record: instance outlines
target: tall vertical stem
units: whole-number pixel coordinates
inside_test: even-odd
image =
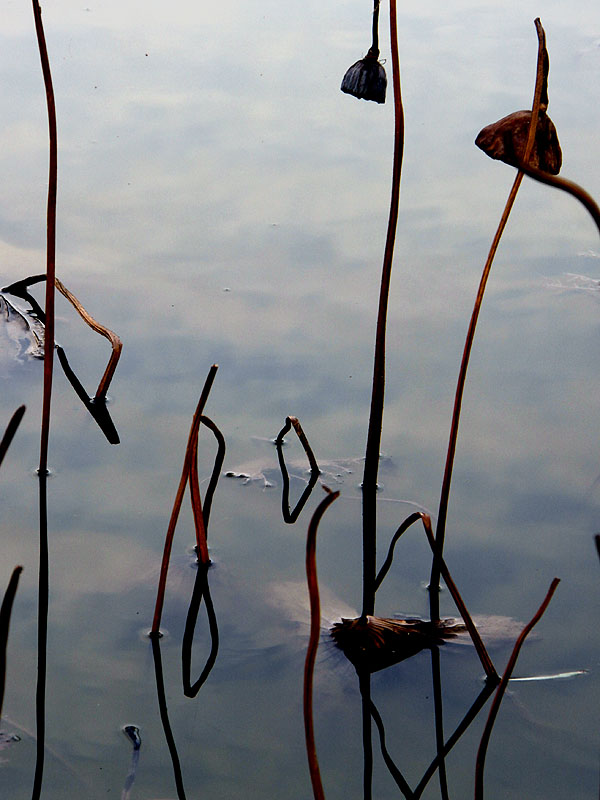
[[[54,315],[55,279],[56,223],[57,171],[57,135],[55,103],[49,62],[41,15],[41,9],[37,0],[32,0],[35,25],[46,94],[49,131],[49,173],[47,207],[46,269],[45,316],[44,379],[39,471],[44,474],[47,470],[47,464],[54,348]]]
[[[444,474],[436,530],[436,553],[433,560],[430,582],[430,617],[433,622],[439,620],[439,584],[449,497],[461,409],[467,371],[477,323],[485,290],[495,255],[524,175],[520,169],[516,176],[485,263],[466,338],[457,384]],[[547,89],[548,57],[544,30],[538,17],[535,21],[538,43],[537,69],[531,120],[523,161],[528,164],[533,147],[537,130],[540,106],[544,100],[547,106]]]
[[[54,304],[57,176],[57,137],[55,105],[51,74],[41,15],[41,9],[37,0],[32,0],[34,18],[46,95],[49,130],[49,171],[47,209],[45,324],[43,394],[39,468],[40,546],[38,593],[38,669],[36,694],[37,755],[32,796],[33,800],[41,796],[44,760],[45,736],[46,657],[47,641],[49,579],[48,556],[47,499],[48,448],[54,348]]]
[[[376,566],[376,498],[385,386],[385,347],[387,312],[391,273],[398,215],[400,184],[404,137],[404,117],[401,94],[396,15],[396,0],[390,0],[390,28],[394,105],[394,151],[390,207],[386,242],[383,262],[376,336],[372,392],[363,482],[363,615],[374,614]]]

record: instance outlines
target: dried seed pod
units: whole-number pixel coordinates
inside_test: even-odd
[[[341,86],[342,91],[361,99],[371,100],[381,104],[385,102],[387,80],[384,68],[378,61],[379,53],[371,48],[365,57],[354,64],[345,73]]]
[[[513,113],[481,129],[474,143],[490,157],[517,167],[523,162],[532,113],[529,109]],[[555,126],[542,108],[539,113],[537,129],[529,164],[541,170],[555,175],[559,173],[562,162],[562,154]]]

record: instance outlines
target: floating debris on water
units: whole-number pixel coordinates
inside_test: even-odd
[[[586,669],[579,669],[581,670],[576,670],[552,674],[547,674],[535,676],[515,677],[510,678],[510,682],[525,682],[544,681],[562,679],[570,679],[579,676],[589,674],[590,671]]]

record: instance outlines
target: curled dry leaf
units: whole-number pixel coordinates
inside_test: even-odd
[[[529,109],[513,113],[483,128],[474,143],[490,157],[517,167],[523,162],[532,113]],[[562,162],[562,154],[555,126],[545,112],[541,110],[538,119],[537,129],[529,164],[545,172],[555,175],[559,173]]]

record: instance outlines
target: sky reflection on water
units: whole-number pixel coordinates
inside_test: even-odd
[[[173,797],[172,774],[159,728],[150,653],[138,634],[150,624],[162,542],[198,391],[211,362],[221,365],[209,405],[228,442],[226,470],[253,463],[257,473],[277,469],[274,438],[288,413],[298,415],[320,462],[359,459],[364,451],[380,265],[387,218],[392,144],[392,107],[353,101],[338,90],[344,70],[369,48],[370,4],[184,3],[75,4],[59,0],[42,6],[59,110],[58,275],[94,315],[121,335],[125,350],[113,384],[111,410],[123,444],[109,447],[57,368],[50,459],[57,476],[50,483],[51,581],[48,734],[47,800],[87,780],[90,798],[120,791],[131,754],[118,726],[130,721],[140,726],[143,741],[135,797]],[[568,288],[568,272],[598,279],[598,239],[591,222],[571,198],[525,181],[494,267],[470,366],[449,516],[447,560],[471,611],[528,620],[556,573],[563,579],[538,633],[521,654],[519,674],[586,669],[590,674],[564,684],[519,685],[503,707],[485,772],[490,796],[590,798],[597,795],[597,671],[598,568],[591,537],[598,530],[598,291]],[[599,196],[600,13],[596,3],[578,0],[565,11],[564,3],[411,4],[400,12],[400,53],[407,128],[399,229],[391,298],[380,525],[381,553],[398,522],[413,509],[403,499],[436,512],[455,381],[467,322],[487,249],[514,172],[485,158],[472,143],[480,127],[531,103],[536,51],[533,18],[541,12],[550,51],[550,108],[564,152],[563,173]],[[274,614],[267,586],[303,580],[305,530],[315,497],[292,529],[279,518],[280,489],[222,478],[209,531],[216,559],[213,592],[224,643],[213,675],[193,706],[173,690],[169,705],[191,795],[218,798],[306,797],[309,786],[303,747],[300,686],[305,636],[283,606]],[[0,246],[5,284],[42,270],[47,167],[46,116],[31,10],[26,3],[6,2],[1,27]],[[23,729],[34,730],[37,485],[30,476],[37,460],[42,364],[6,356],[2,337],[2,418],[25,400],[29,410],[0,475],[3,586],[16,562],[25,566],[14,608],[5,714]],[[352,670],[326,645],[317,666],[319,752],[328,797],[360,796],[361,763],[359,698]],[[375,678],[373,691],[412,782],[426,766],[432,746],[429,663],[425,653]],[[319,575],[336,597],[354,607],[361,598],[359,460],[319,535]],[[378,613],[425,613],[429,555],[421,533],[406,534],[397,562],[378,596]],[[186,562],[192,527],[187,511],[176,537],[181,566],[169,584],[163,649],[167,686],[179,687],[178,642],[194,575]],[[94,387],[109,353],[60,300],[56,334],[85,386]],[[443,660],[448,730],[478,691],[479,666],[473,654],[447,649]],[[1,769],[14,800],[29,796],[33,746],[26,732]],[[479,729],[468,734],[448,763],[455,796],[470,796]],[[382,767],[374,788],[379,800],[398,795]],[[382,58],[390,59],[385,8],[381,26]],[[201,446],[201,475],[207,473],[212,453]],[[493,654],[502,668],[510,647],[500,644]]]

